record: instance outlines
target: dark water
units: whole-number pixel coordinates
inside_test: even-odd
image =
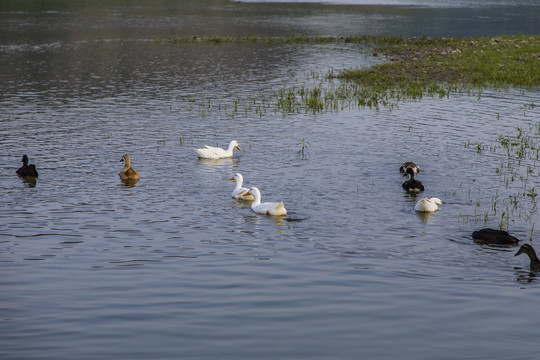
[[[513,257],[518,248],[495,248],[474,244],[469,233],[483,226],[498,227],[503,218],[513,234],[525,242],[538,237],[539,218],[533,198],[522,194],[537,187],[538,165],[532,157],[513,162],[497,144],[497,137],[536,127],[540,118],[538,90],[484,91],[481,95],[455,94],[443,99],[429,98],[380,109],[346,107],[342,111],[284,114],[273,107],[273,93],[289,86],[312,83],[330,68],[366,66],[377,61],[354,45],[173,45],[151,40],[175,35],[257,35],[391,33],[414,35],[491,35],[503,33],[539,33],[535,2],[502,2],[480,7],[475,2],[415,4],[411,6],[378,6],[174,1],[74,2],[40,3],[1,2],[0,115],[0,357],[4,359],[179,359],[347,359],[370,358],[437,359],[531,359],[539,352],[538,277],[528,271],[525,256]],[[420,164],[427,197],[439,196],[444,203],[436,214],[424,218],[413,211],[414,199],[402,192],[398,166],[408,159]],[[247,185],[260,187],[264,201],[283,200],[290,213],[282,219],[253,214],[248,205],[229,198],[234,184],[226,179],[241,171]],[[204,144],[224,146],[236,138],[243,150],[229,160],[200,161],[192,149]],[[117,175],[126,151],[142,178],[134,187],[123,186]],[[41,172],[34,187],[14,175],[25,153]],[[515,178],[502,176],[511,165]],[[307,148],[303,157],[299,152],[303,138]]]

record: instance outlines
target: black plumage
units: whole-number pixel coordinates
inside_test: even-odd
[[[34,164],[28,164],[28,159],[27,155],[23,155],[22,161],[24,165],[15,172],[21,177],[32,177],[36,178],[38,177],[38,173]]]
[[[415,179],[415,173],[413,169],[411,168],[407,168],[406,170],[406,174],[410,175],[410,179],[406,181],[402,184],[403,189],[408,192],[417,192],[424,191],[424,187],[422,183],[419,181]]]
[[[481,243],[489,244],[506,245],[515,245],[519,243],[519,239],[511,235],[507,231],[486,228],[472,232],[472,237],[476,242]]]

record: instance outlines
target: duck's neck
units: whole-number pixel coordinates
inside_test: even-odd
[[[243,183],[243,179],[239,178],[237,178],[235,179],[236,185],[236,189],[238,189],[242,187]]]
[[[231,142],[229,145],[227,152],[228,150],[228,152],[232,152],[235,146],[234,142]]]
[[[251,208],[258,206],[261,202],[261,195],[259,191],[251,191],[249,192],[253,195],[254,199],[251,205],[253,207]]]
[[[130,168],[130,161],[129,157],[124,157],[124,166],[123,170],[126,170]]]
[[[540,263],[540,261],[537,256],[534,250],[533,249],[529,249],[531,250],[527,252],[528,257],[529,256],[531,263]]]

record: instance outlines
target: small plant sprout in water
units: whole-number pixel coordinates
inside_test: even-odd
[[[300,146],[300,150],[297,152],[301,154],[303,160],[304,158],[305,160],[305,156],[307,151],[308,146],[310,145],[309,142],[306,141],[305,138],[302,138],[300,142],[296,145]]]

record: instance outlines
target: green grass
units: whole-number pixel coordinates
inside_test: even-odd
[[[512,87],[530,89],[540,86],[540,36],[517,35],[512,36],[473,38],[439,38],[404,39],[401,43],[382,43],[380,50],[390,60],[369,68],[341,70],[335,77],[360,84],[374,93],[391,93],[395,97],[418,98],[426,94],[444,96],[448,96],[450,92],[463,89],[502,88]]]
[[[159,38],[152,40],[157,46],[163,42],[184,45],[222,46],[227,44],[246,45],[266,45],[327,44],[331,43],[358,44],[360,52],[368,52],[380,60],[379,64],[364,68],[333,70],[327,74],[314,74],[316,84],[307,86],[298,85],[274,91],[273,102],[274,108],[285,113],[305,111],[334,111],[355,106],[376,108],[380,106],[392,107],[401,101],[420,99],[425,96],[447,97],[456,92],[481,93],[482,89],[491,88],[499,89],[512,88],[531,89],[540,87],[540,35],[519,35],[492,37],[462,38],[409,38],[397,36],[384,36],[362,35],[332,37],[310,36],[271,37],[230,35],[226,36],[174,36],[163,40]],[[250,104],[245,107],[256,108],[260,112],[267,103],[257,105]],[[237,113],[239,102],[237,102],[231,116]]]

